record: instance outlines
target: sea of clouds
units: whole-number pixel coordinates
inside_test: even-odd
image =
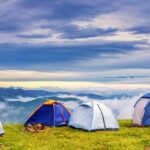
[[[137,94],[136,96],[136,94],[132,96],[123,96],[120,98],[113,98],[115,97],[109,99],[101,100],[88,98],[87,96],[82,97],[74,95],[71,95],[71,97],[77,98],[81,100],[83,102],[91,101],[95,101],[95,100],[105,104],[106,105],[111,108],[113,112],[117,119],[131,119],[132,117],[134,106],[136,102],[143,94],[139,94],[141,93]],[[75,108],[79,105],[79,102],[71,101],[67,102],[64,102],[65,105],[73,110]],[[64,97],[65,99],[65,96],[62,97]],[[67,96],[68,97],[67,95],[66,98]]]
[[[77,106],[83,102],[91,101],[95,101],[95,100],[105,104],[112,109],[113,112],[117,119],[131,119],[132,117],[134,106],[134,105],[139,98],[144,94],[148,92],[148,90],[146,89],[138,89],[130,90],[126,89],[122,90],[111,89],[101,88],[103,89],[93,90],[95,89],[89,90],[75,91],[71,91],[70,90],[71,94],[59,94],[59,92],[55,95],[59,98],[76,98],[80,100],[60,101],[65,105],[72,110],[77,107]],[[1,101],[0,104],[0,120],[4,123],[24,123],[33,110],[38,106],[34,106],[30,107],[24,106],[25,103],[29,103],[36,99],[29,97],[24,98],[19,96],[15,99],[6,99],[6,102]],[[77,96],[77,93],[83,93],[81,92],[87,93],[91,93],[98,94],[105,97],[109,97],[106,99],[102,100],[98,99],[94,99],[90,98],[87,96]],[[12,102],[16,101],[21,102],[22,105],[13,105],[13,103],[9,104],[10,100]]]

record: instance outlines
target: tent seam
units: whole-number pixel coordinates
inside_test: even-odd
[[[102,111],[99,105],[97,104],[98,107],[101,113],[103,121],[104,127],[106,130],[106,125],[104,116]]]

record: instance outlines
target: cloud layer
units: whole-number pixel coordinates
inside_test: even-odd
[[[92,88],[92,89],[87,90],[85,87],[84,91],[82,87],[83,91],[79,90],[69,91],[68,92],[64,94],[61,92],[56,92],[56,95],[53,95],[65,105],[72,110],[76,108],[79,104],[89,101],[95,101],[95,100],[105,104],[112,109],[113,112],[115,116],[119,119],[131,119],[132,117],[133,112],[134,108],[134,105],[139,98],[144,94],[148,92],[148,89],[120,89],[103,88],[99,88],[98,90]],[[29,97],[25,97],[23,98],[18,96],[15,100],[15,98],[8,98],[2,101],[0,101],[0,114],[1,112],[0,120],[4,123],[24,123],[33,110],[35,110],[38,106],[39,105],[44,102],[44,98],[45,100],[48,98],[40,97],[42,99],[38,99],[38,97],[33,98]],[[104,99],[100,98],[93,97],[90,95],[95,94],[96,94],[100,96],[100,97],[104,97]],[[64,99],[66,98],[67,100]]]

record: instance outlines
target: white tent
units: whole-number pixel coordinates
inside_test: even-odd
[[[90,101],[92,102],[87,102],[80,105],[74,110],[70,118],[69,122],[69,126],[86,130],[90,131],[93,130],[105,130],[111,129],[109,130],[114,130],[119,128],[119,126],[112,112],[108,107],[101,103],[94,101]]]
[[[0,121],[0,136],[4,134],[4,130],[2,126],[2,123]]]

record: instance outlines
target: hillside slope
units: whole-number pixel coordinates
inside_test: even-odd
[[[150,146],[150,129],[144,127],[140,128],[136,127],[131,127],[131,121],[129,120],[122,120],[124,121],[120,121],[120,127],[121,127],[119,131],[102,131],[86,132],[81,130],[77,130],[67,127],[52,128],[46,131],[39,133],[29,133],[23,130],[22,131],[23,127],[22,125],[5,125],[5,131],[6,133],[4,137],[0,137],[0,149],[3,150],[35,150],[33,149],[40,150],[50,150],[48,149],[55,150],[60,150],[58,149],[65,150],[77,150],[75,149],[81,150],[85,149],[86,150],[137,150],[144,150],[148,147]]]

